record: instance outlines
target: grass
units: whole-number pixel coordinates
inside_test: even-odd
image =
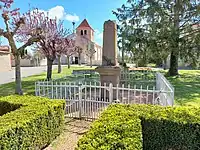
[[[180,75],[175,77],[168,77],[168,79],[172,84],[175,88],[175,99],[176,105],[200,105],[200,70],[181,70],[179,71]],[[24,94],[33,95],[34,95],[35,89],[35,82],[39,80],[43,80],[47,77],[45,72],[38,75],[35,75],[28,77],[22,79],[22,83]],[[11,83],[0,85],[0,96],[5,96],[14,94],[14,88],[15,84],[16,83],[12,82]],[[62,73],[58,74],[56,68],[53,72],[53,78],[58,78],[66,75],[70,75],[74,69],[91,69],[88,67],[77,67],[73,66],[69,69],[66,68],[68,67],[63,67]]]
[[[175,88],[175,101],[176,105],[200,105],[200,70],[180,70],[179,73],[181,75],[174,77],[168,77],[168,79],[172,84]]]
[[[37,81],[46,79],[46,72],[40,74],[27,77],[22,79],[22,85],[24,94],[29,95],[34,95],[35,89],[35,82]],[[71,66],[71,67],[69,70],[67,67],[63,67],[62,73],[57,73],[57,69],[53,70],[52,74],[52,78],[58,78],[62,77],[66,75],[70,75],[71,74],[73,70],[80,69],[90,69],[89,67],[83,66],[80,67],[76,66]],[[0,85],[0,96],[4,96],[13,95],[15,91],[15,82],[13,82],[9,83]]]

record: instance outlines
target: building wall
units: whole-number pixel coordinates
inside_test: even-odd
[[[21,67],[29,67],[42,66],[46,66],[47,64],[47,59],[45,58],[46,59],[41,59],[38,63],[37,60],[23,59],[20,60],[20,63]],[[12,67],[15,67],[15,61],[16,60],[12,59]]]
[[[67,65],[67,57],[65,55],[61,55],[61,64],[65,65],[66,63]],[[58,64],[58,59],[56,58],[53,63],[54,64]]]
[[[11,58],[10,54],[4,53],[0,53],[0,72],[9,71],[12,69],[11,64],[11,60],[10,62]]]
[[[82,28],[77,28],[76,33],[77,35],[82,36],[84,35],[85,37],[93,42],[94,42],[94,31],[92,30],[88,27],[80,27]],[[81,35],[81,29],[83,31],[83,35]],[[85,34],[85,29],[87,32],[86,36]]]
[[[96,44],[95,45],[96,54],[95,52],[93,59],[93,64],[96,65],[101,65],[102,63],[102,47]]]
[[[47,66],[47,59],[45,58],[43,59],[41,59],[40,62],[39,66]]]
[[[76,45],[80,46],[83,50],[83,53],[82,51],[80,62],[81,60],[81,64],[85,64],[89,65],[90,64],[90,60],[88,56],[87,57],[86,53],[88,49],[88,44],[92,42],[94,42],[94,29],[93,31],[90,27],[86,27],[82,26],[83,27],[78,27],[76,30],[77,37],[76,38]],[[93,65],[101,65],[102,63],[102,47],[98,45],[95,42],[94,46],[94,50],[95,48],[96,52],[93,57],[92,60]],[[72,61],[74,58],[75,57],[79,57],[76,54],[72,56],[71,59]],[[85,34],[85,29],[87,32],[87,34]],[[83,35],[81,33],[82,31]]]

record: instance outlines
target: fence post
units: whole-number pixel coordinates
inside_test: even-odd
[[[109,85],[109,102],[112,103],[113,99],[113,86],[111,82]]]
[[[79,88],[79,102],[78,100],[79,104],[79,119],[81,119],[82,115],[82,92],[81,88],[82,84],[80,83],[78,84]]]
[[[172,106],[174,106],[174,88],[172,86]]]
[[[54,97],[54,85],[52,80],[51,83],[52,81],[51,86],[51,99],[55,98]]]
[[[156,72],[156,90],[159,90],[160,89],[159,84],[159,73]]]
[[[38,88],[37,90],[38,86],[37,83],[39,82],[35,82],[35,96],[39,96],[38,93]]]

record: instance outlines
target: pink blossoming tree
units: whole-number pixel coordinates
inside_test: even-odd
[[[62,38],[57,41],[56,50],[57,48],[57,54],[58,58],[62,55],[63,55],[67,56],[67,60],[68,68],[70,68],[70,56],[71,56],[76,53],[76,49],[77,50],[75,46],[75,40],[68,37],[64,37],[66,38]],[[61,72],[61,64],[58,65],[58,73]],[[59,63],[59,59],[58,62]]]
[[[76,48],[75,41],[74,39],[65,38],[64,40],[63,38],[63,54],[67,56],[67,60],[68,68],[70,68],[70,57],[75,54],[76,54],[77,50]]]
[[[36,21],[40,23],[39,25],[41,29],[41,32],[39,33],[40,37],[36,44],[37,49],[39,49],[43,55],[47,58],[47,80],[51,80],[52,76],[52,67],[53,63],[57,56],[58,57],[59,57],[67,50],[62,47],[67,47],[67,48],[71,46],[69,42],[64,41],[64,40],[68,34],[69,33],[67,29],[65,29],[63,25],[63,21],[59,21],[55,18],[56,19],[51,19],[43,12],[39,13],[39,12],[37,9],[31,12],[30,11],[30,15],[37,14],[41,14],[39,15],[38,15]],[[35,25],[29,24],[25,25],[20,29],[23,30],[27,30],[25,29],[29,27],[27,26],[31,26],[33,27],[31,28],[36,28],[38,25],[38,23],[34,24]],[[20,36],[20,37],[23,42],[26,38]]]
[[[20,61],[21,57],[26,53],[25,48],[31,45],[36,42],[38,42],[41,37],[40,38],[40,33],[42,29],[41,23],[43,23],[41,21],[36,18],[41,14],[38,12],[31,15],[30,16],[30,12],[20,15],[19,10],[19,8],[13,9],[11,7],[14,1],[12,0],[0,0],[0,9],[3,21],[5,25],[5,29],[1,28],[0,31],[0,36],[4,37],[8,40],[12,55],[14,56],[15,62],[15,81],[16,85],[15,89],[15,93],[21,95],[23,94],[21,82],[21,78]],[[20,38],[21,41],[23,45],[19,47],[16,46],[16,43],[19,36],[24,38]],[[21,26],[22,27],[26,26],[25,30],[20,30]],[[25,39],[27,40],[22,40]]]
[[[59,54],[59,56],[63,53],[63,49],[61,47],[65,46],[66,43],[63,43],[63,39],[65,38],[68,33],[68,30],[65,29],[62,22],[61,21],[59,22],[55,19],[50,19],[50,21],[47,21],[47,22],[44,27],[43,26],[45,32],[41,33],[41,36],[46,38],[39,39],[41,40],[38,43],[37,41],[37,45],[44,55],[46,56],[47,60],[47,80],[51,80],[52,76],[52,68],[53,62],[56,58]],[[44,16],[42,17],[45,17],[47,19],[49,18]]]

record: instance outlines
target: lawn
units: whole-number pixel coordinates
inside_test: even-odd
[[[200,70],[181,70],[179,71],[180,75],[176,77],[168,77],[168,79],[172,84],[175,88],[175,99],[176,105],[200,105]],[[22,83],[24,94],[33,95],[34,95],[35,89],[35,82],[39,80],[43,80],[47,77],[45,72],[41,74],[28,77],[22,79]],[[53,72],[53,78],[58,78],[66,75],[70,75],[74,69],[91,69],[88,67],[83,67],[85,66],[80,67],[76,66],[77,67],[73,66],[69,69],[67,67],[63,67],[63,69],[62,73],[58,74],[56,68]],[[15,84],[16,83],[12,82],[11,83],[0,85],[0,96],[5,96],[14,94],[14,88]]]
[[[180,75],[176,77],[168,77],[168,79],[172,84],[175,88],[175,99],[176,105],[200,105],[200,70],[180,70],[179,73]]]
[[[46,79],[46,72],[36,75],[30,76],[22,79],[22,85],[24,94],[29,95],[34,95],[35,89],[35,82],[37,81]],[[69,70],[67,67],[63,67],[62,73],[57,73],[57,69],[53,70],[52,77],[53,78],[58,78],[62,77],[66,75],[71,75],[72,71],[78,69],[90,69],[89,67],[83,66],[80,67],[76,66],[71,66],[71,67]],[[14,94],[15,81],[10,83],[0,85],[0,96],[5,96]]]

